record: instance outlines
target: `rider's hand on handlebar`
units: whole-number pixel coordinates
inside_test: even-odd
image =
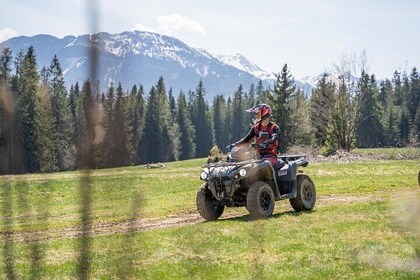
[[[232,144],[229,144],[226,148],[226,149],[228,152],[232,150],[232,148],[236,145]]]
[[[268,144],[264,142],[265,143],[260,143],[258,146],[263,150],[267,149],[268,145]]]

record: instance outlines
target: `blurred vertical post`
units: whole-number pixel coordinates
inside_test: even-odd
[[[94,114],[95,108],[95,102],[93,96],[89,95],[86,100],[87,104],[85,112],[86,126],[86,137],[84,137],[82,145],[83,149],[81,160],[83,169],[80,182],[80,198],[81,204],[80,213],[80,217],[82,229],[82,234],[79,240],[79,249],[80,253],[78,263],[78,273],[79,279],[89,279],[91,267],[90,265],[91,251],[90,229],[91,227],[92,189],[92,183],[90,177],[90,171],[95,165],[95,161],[93,152],[95,136],[95,118]],[[87,0],[86,2],[88,23],[90,28],[90,42],[89,55],[89,77],[90,81],[95,83],[97,80],[97,74],[99,54],[98,51],[97,41],[94,34],[98,31],[97,0]]]
[[[22,158],[22,148],[18,132],[16,102],[17,104],[16,96],[11,90],[9,85],[3,81],[0,81],[0,102],[1,114],[0,127],[2,135],[0,143],[0,156],[1,160],[0,171],[3,174],[11,174],[22,173],[24,169]],[[1,211],[4,221],[4,225],[3,262],[5,266],[5,279],[16,279],[15,257],[12,227],[13,223],[14,206],[13,202],[14,186],[8,177],[2,177],[0,183],[2,200],[1,207]]]
[[[3,260],[5,268],[6,279],[16,279],[14,260],[14,246],[12,238],[12,233],[11,229],[13,221],[12,217],[13,217],[12,192],[12,184],[7,181],[2,181],[1,187],[2,189],[2,196],[3,200],[2,207],[2,214],[4,218],[4,231],[3,256]]]

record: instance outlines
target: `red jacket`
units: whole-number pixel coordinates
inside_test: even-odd
[[[261,155],[270,154],[277,156],[278,154],[277,148],[279,143],[279,129],[278,125],[271,121],[266,127],[262,126],[261,123],[257,124],[252,128],[250,130],[244,138],[235,143],[235,145],[239,144],[250,143],[253,139],[258,144],[267,143],[268,147],[264,150],[260,149],[258,151]],[[261,138],[261,132],[269,132],[269,138]]]

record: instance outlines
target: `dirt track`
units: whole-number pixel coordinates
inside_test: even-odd
[[[96,223],[91,226],[89,236],[96,236],[135,232],[156,229],[175,227],[201,223],[205,222],[197,212],[191,212],[154,219],[146,218],[133,221],[131,220],[116,222]],[[8,242],[32,242],[65,238],[74,238],[82,236],[82,231],[80,227],[70,227],[63,229],[54,229],[32,232],[0,232],[1,239],[1,243]],[[387,199],[373,194],[361,197],[341,195],[333,195],[318,197],[315,208],[321,208],[341,204],[345,204],[361,202],[381,201]],[[244,212],[238,212],[224,213],[220,219],[229,219],[247,216]],[[410,192],[411,196],[415,193],[420,193],[420,191]]]

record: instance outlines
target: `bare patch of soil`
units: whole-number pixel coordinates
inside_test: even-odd
[[[162,218],[150,219],[152,218],[142,218],[135,220],[129,220],[112,222],[96,223],[91,225],[89,236],[98,236],[116,234],[128,234],[141,231],[176,227],[202,223],[206,221],[196,212],[189,212],[180,214],[173,215]],[[35,242],[47,240],[51,240],[65,238],[76,238],[82,236],[82,231],[81,227],[70,227],[63,229],[53,229],[31,232],[24,232],[2,231],[0,233],[1,239],[0,243],[9,242]],[[331,195],[318,197],[317,202],[315,207],[327,207],[333,205],[380,201],[388,198],[374,193],[363,196],[341,195]],[[244,216],[244,212],[232,211],[222,215],[221,219],[230,219]],[[391,196],[413,195],[412,191],[405,194],[399,193]],[[420,191],[414,191],[414,193],[420,193]]]

